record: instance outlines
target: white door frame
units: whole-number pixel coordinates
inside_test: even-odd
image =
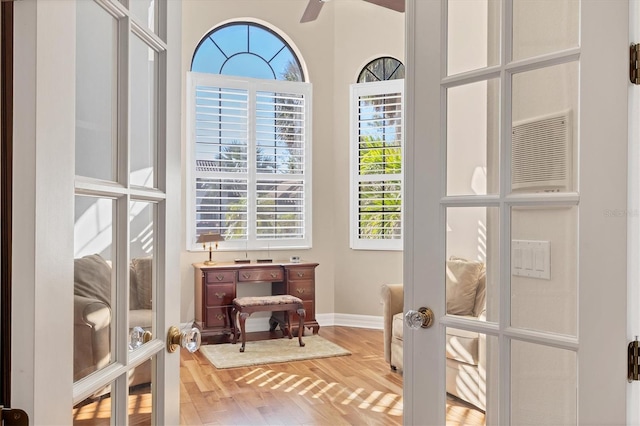
[[[14,151],[12,343],[12,406],[26,410],[32,424],[71,424],[73,384],[73,281],[73,251],[75,120],[75,2],[62,0],[23,0],[15,3],[14,120]],[[180,223],[181,177],[181,4],[177,1],[167,1],[167,110],[159,116],[166,116],[167,154],[157,160],[166,162],[167,183],[166,188],[166,214],[157,225],[165,228],[167,236],[165,250],[167,261],[159,272],[167,283],[165,296],[158,298],[157,330],[160,336],[153,336],[163,343],[169,326],[179,324],[180,273],[179,268],[181,227],[174,225]],[[157,354],[159,369],[155,384],[156,424],[179,424],[179,351],[169,355],[164,349]]]
[[[626,420],[626,384],[622,375],[626,365],[626,325],[627,219],[605,215],[607,209],[626,209],[627,107],[626,103],[628,64],[628,5],[626,1],[588,1],[581,2],[581,47],[576,50],[581,60],[580,125],[580,231],[579,252],[581,258],[590,260],[577,265],[580,279],[578,333],[575,343],[579,356],[578,371],[578,421],[582,424],[624,424]],[[405,332],[404,419],[406,424],[444,424],[444,366],[445,362],[443,316],[445,302],[444,285],[426,286],[430,277],[437,283],[444,282],[444,213],[440,208],[446,159],[443,146],[444,124],[440,111],[445,105],[439,84],[444,66],[441,42],[446,35],[443,23],[446,15],[443,9],[445,1],[432,2],[409,0],[407,4],[407,114],[406,179],[405,302],[406,310],[429,305],[435,312],[435,321],[431,329]],[[503,318],[497,325],[463,325],[505,339],[512,334],[507,321]],[[509,402],[509,365],[502,364],[499,392],[503,401]],[[501,315],[506,315],[504,308],[509,306],[509,295],[504,293],[510,269],[502,268]],[[492,420],[505,424],[510,420],[509,404],[501,404]],[[498,356],[509,361],[509,351],[507,345]],[[508,259],[510,249],[501,247],[501,257]],[[447,318],[446,324],[464,324]],[[605,178],[601,174],[586,171],[604,170]],[[510,35],[509,29],[502,28],[503,34]]]

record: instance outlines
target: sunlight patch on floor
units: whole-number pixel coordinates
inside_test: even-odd
[[[282,389],[286,393],[295,391],[302,396],[306,395],[316,399],[326,399],[333,402],[339,401],[341,405],[357,405],[358,408],[396,416],[402,416],[403,410],[403,397],[393,393],[386,393],[376,390],[368,391],[362,388],[350,389],[346,386],[336,382],[329,383],[323,380],[310,377],[301,377],[295,374],[288,375],[282,372],[257,368],[236,379],[235,382],[243,382],[260,387],[270,386],[272,390]]]

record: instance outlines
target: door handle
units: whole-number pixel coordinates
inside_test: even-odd
[[[201,333],[198,328],[194,327],[187,331],[181,332],[176,326],[171,326],[168,331],[167,338],[167,348],[168,352],[172,353],[176,351],[178,347],[182,347],[191,353],[192,353],[198,350],[201,344]]]
[[[129,349],[134,350],[140,347],[145,343],[151,341],[153,337],[151,332],[146,330],[139,326],[135,326],[132,330],[130,334]]]
[[[405,315],[404,319],[407,326],[412,329],[429,328],[433,323],[434,319],[434,315],[433,311],[429,308],[422,307],[417,310],[409,310]]]

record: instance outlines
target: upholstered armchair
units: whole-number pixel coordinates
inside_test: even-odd
[[[486,346],[485,336],[478,333],[448,328],[446,338],[446,392],[468,402],[484,411],[486,406]],[[447,314],[481,318],[485,317],[486,293],[486,277],[484,263],[456,258],[451,258],[447,263],[446,289],[447,299]],[[401,373],[403,369],[403,315],[404,299],[403,284],[384,284],[381,289],[384,325],[384,354],[392,369]]]
[[[112,318],[111,301],[112,269],[110,263],[104,260],[101,256],[94,254],[74,260],[74,382],[108,365],[111,361],[111,324]],[[130,328],[138,326],[150,331],[152,323],[151,280],[152,258],[132,259],[130,266],[130,287],[129,309]],[[133,370],[130,376],[130,386],[151,382],[151,371],[147,362]]]

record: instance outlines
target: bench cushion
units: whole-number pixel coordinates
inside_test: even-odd
[[[302,299],[294,296],[288,295],[278,295],[274,296],[266,296],[244,297],[236,298],[233,300],[233,304],[239,307],[271,306],[283,305],[288,304],[293,304],[297,303],[302,304]]]

